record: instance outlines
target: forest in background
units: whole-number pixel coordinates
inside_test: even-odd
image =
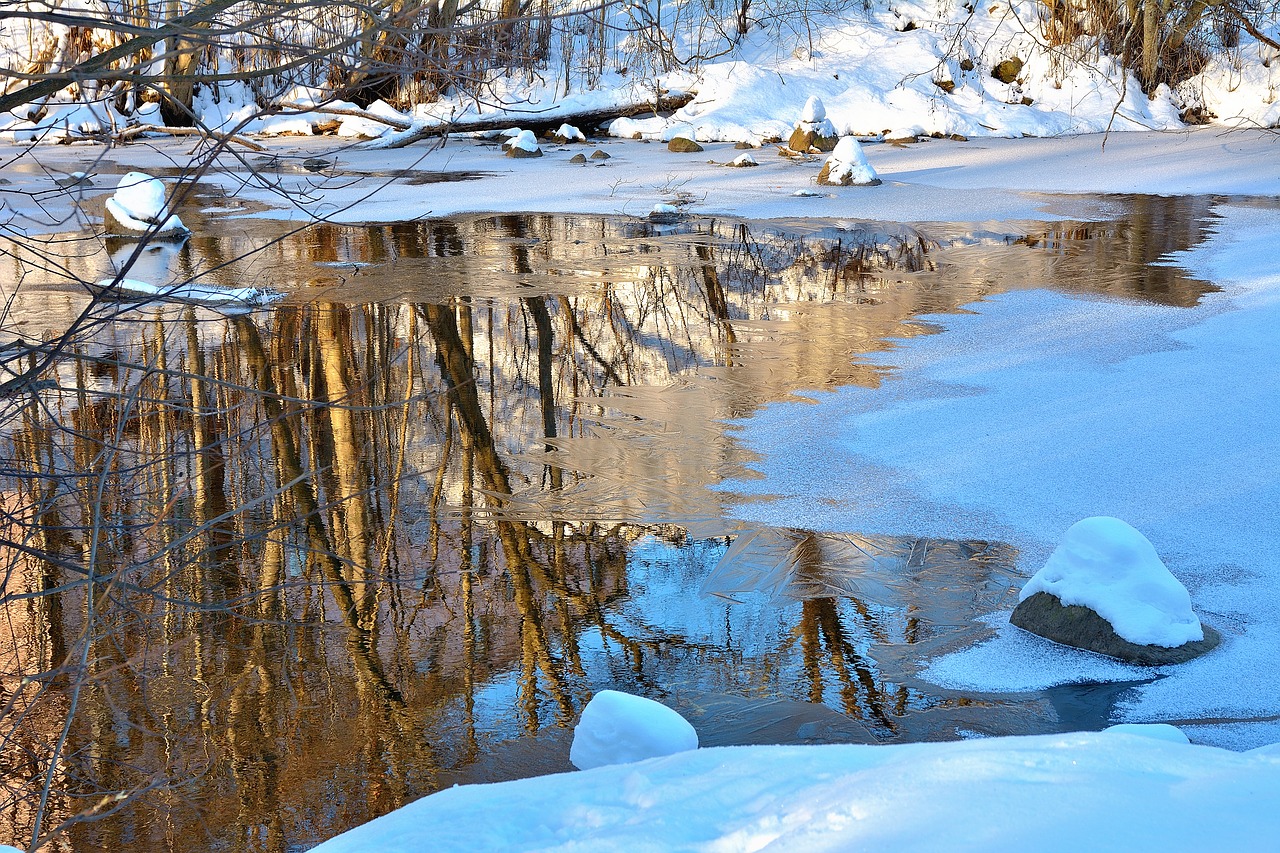
[[[190,126],[196,119],[195,100],[202,89],[214,95],[229,85],[245,89],[264,112],[286,108],[304,90],[308,101],[331,99],[367,106],[380,100],[404,111],[446,95],[493,101],[509,90],[495,81],[514,78],[567,95],[621,77],[657,96],[663,74],[697,70],[703,63],[729,56],[755,37],[775,45],[780,55],[808,56],[821,34],[853,21],[890,20],[899,32],[929,28],[946,41],[960,69],[983,63],[993,76],[1012,73],[999,45],[966,38],[976,17],[1007,6],[1018,27],[1066,64],[1114,61],[1133,72],[1145,92],[1184,81],[1201,71],[1213,54],[1236,47],[1243,36],[1276,50],[1276,5],[1253,0],[1039,0],[979,8],[972,2],[885,3],[881,0],[734,0],[562,2],[549,0],[381,0],[377,2],[292,2],[87,0],[75,3],[4,0],[0,5],[0,111],[35,119],[55,103],[78,102],[109,106],[110,121],[148,114],[143,105],[156,103],[164,126]]]

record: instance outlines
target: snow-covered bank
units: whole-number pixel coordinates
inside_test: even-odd
[[[516,160],[504,157],[498,143],[458,137],[436,151],[423,145],[387,152],[338,147],[328,138],[276,139],[262,180],[249,175],[243,161],[227,157],[204,180],[251,204],[268,208],[255,216],[299,221],[318,216],[337,222],[386,222],[470,212],[558,212],[645,216],[656,203],[678,201],[690,215],[729,215],[747,219],[810,218],[912,222],[975,222],[1065,218],[1090,219],[1114,216],[1115,206],[1079,195],[1121,193],[1262,195],[1280,193],[1280,143],[1272,132],[1202,128],[1171,133],[1098,134],[1055,139],[932,140],[912,145],[866,144],[865,155],[884,184],[876,187],[820,187],[815,182],[824,158],[799,161],[777,156],[771,145],[754,152],[758,168],[741,169],[724,166],[742,153],[727,144],[711,144],[703,154],[673,154],[660,144],[615,140],[596,143],[611,158],[578,165],[569,161],[583,146],[543,145],[543,158]],[[0,167],[11,184],[0,187],[0,200],[17,216],[8,222],[29,232],[55,229],[70,218],[73,204],[113,186],[122,172],[157,170],[186,153],[187,144],[161,141],[107,150],[94,146],[52,146],[36,150],[0,144]],[[58,189],[56,179],[75,172],[87,172],[95,185]],[[317,174],[303,165],[318,158],[333,165]],[[277,181],[287,194],[278,193],[267,181]]]
[[[889,850],[896,851],[1039,851],[1116,850],[1234,852],[1259,848],[1280,831],[1280,758],[1267,753],[1245,754],[1170,742],[1154,735],[1106,732],[891,746],[735,747],[698,750],[643,762],[498,784],[457,787],[425,798],[318,846],[315,853],[406,853],[423,849],[483,851],[750,851]]]
[[[695,100],[668,117],[618,120],[609,129],[616,136],[642,134],[658,140],[686,132],[703,141],[756,141],[786,137],[808,97],[820,95],[839,134],[960,134],[970,137],[1052,136],[1093,132],[1179,129],[1184,115],[1210,117],[1229,127],[1274,127],[1280,120],[1280,72],[1274,48],[1246,33],[1237,40],[1217,34],[1206,18],[1195,36],[1207,59],[1199,72],[1173,86],[1161,85],[1148,97],[1103,36],[1065,39],[1049,34],[1050,4],[1021,0],[980,4],[912,0],[892,3],[833,4],[819,8],[743,4],[745,22],[731,21],[718,7],[683,4],[622,4],[608,13],[619,34],[611,59],[586,72],[570,35],[549,48],[541,74],[493,67],[404,114],[376,101],[370,113],[419,123],[530,116],[545,119],[645,102],[666,91],[694,93]],[[307,109],[327,101],[323,73],[308,86],[224,84],[216,93],[205,85],[191,105],[204,126],[261,134],[308,134],[331,117]],[[24,108],[0,115],[0,136],[19,141],[66,139],[156,120],[154,103],[74,102],[65,91],[42,111]],[[24,42],[40,42],[15,23],[0,27],[0,55],[16,68],[25,65]],[[382,134],[389,126],[348,114],[341,132],[348,136]],[[1274,40],[1274,12],[1259,11],[1253,21]],[[291,112],[262,109],[265,98]],[[341,101],[335,105],[353,111],[357,105]]]

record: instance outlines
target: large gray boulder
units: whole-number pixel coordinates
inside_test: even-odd
[[[1013,625],[1058,643],[1099,653],[1131,663],[1152,666],[1182,663],[1204,654],[1217,646],[1222,638],[1215,629],[1201,622],[1204,638],[1198,641],[1191,640],[1173,648],[1152,644],[1140,645],[1121,638],[1109,622],[1087,606],[1065,605],[1055,596],[1046,592],[1037,592],[1020,602],[1009,620]]]

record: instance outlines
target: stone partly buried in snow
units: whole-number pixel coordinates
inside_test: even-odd
[[[1015,82],[1022,70],[1024,64],[1022,60],[1016,56],[1014,56],[1002,61],[993,67],[991,72],[991,76],[1003,83],[1009,84]]]
[[[876,186],[882,183],[868,161],[858,140],[852,137],[844,137],[839,142],[817,176],[817,183],[821,185],[842,186]]]
[[[1061,644],[1085,649],[1140,665],[1178,664],[1208,652],[1220,642],[1220,635],[1213,628],[1202,625],[1191,608],[1190,598],[1184,586],[1169,572],[1148,540],[1140,532],[1118,519],[1094,516],[1072,525],[1043,568],[1026,583],[1010,621],[1016,626]]]
[[[672,152],[681,153],[696,153],[704,151],[704,148],[695,141],[683,136],[675,136],[668,143],[668,150]]]

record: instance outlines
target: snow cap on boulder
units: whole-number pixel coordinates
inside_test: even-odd
[[[800,119],[793,130],[787,147],[796,152],[805,153],[813,149],[823,152],[830,152],[836,146],[838,137],[834,126],[827,117],[824,103],[816,96],[811,96],[806,102]]]
[[[575,126],[565,123],[563,123],[552,135],[555,140],[560,143],[587,142],[586,137],[580,129]]]
[[[617,691],[604,690],[597,693],[586,706],[575,729],[570,752],[570,762],[580,770],[665,756],[697,748],[698,740],[695,730],[679,713],[655,701]]]
[[[523,130],[503,146],[510,157],[542,157],[542,152],[538,144],[536,136],[532,130]]]
[[[1192,609],[1188,590],[1170,573],[1145,535],[1118,518],[1089,517],[1071,526],[1047,562],[1022,588],[1020,602],[1041,591],[1056,597],[1063,605],[1086,606],[1110,623],[1118,636],[1134,644],[1173,647],[1204,639],[1203,627]]]
[[[162,181],[142,172],[129,172],[120,179],[116,192],[106,201],[106,209],[121,226],[135,232],[145,232],[154,230],[159,234],[187,234],[187,229],[176,215],[165,216],[167,207],[165,186]]]
[[[801,117],[801,122],[810,123],[818,123],[826,120],[827,116],[825,106],[819,97],[815,95],[808,98],[803,109]]]
[[[869,163],[859,141],[853,137],[843,137],[837,144],[819,173],[817,180],[818,184],[846,186],[875,186],[881,183],[875,170]]]

